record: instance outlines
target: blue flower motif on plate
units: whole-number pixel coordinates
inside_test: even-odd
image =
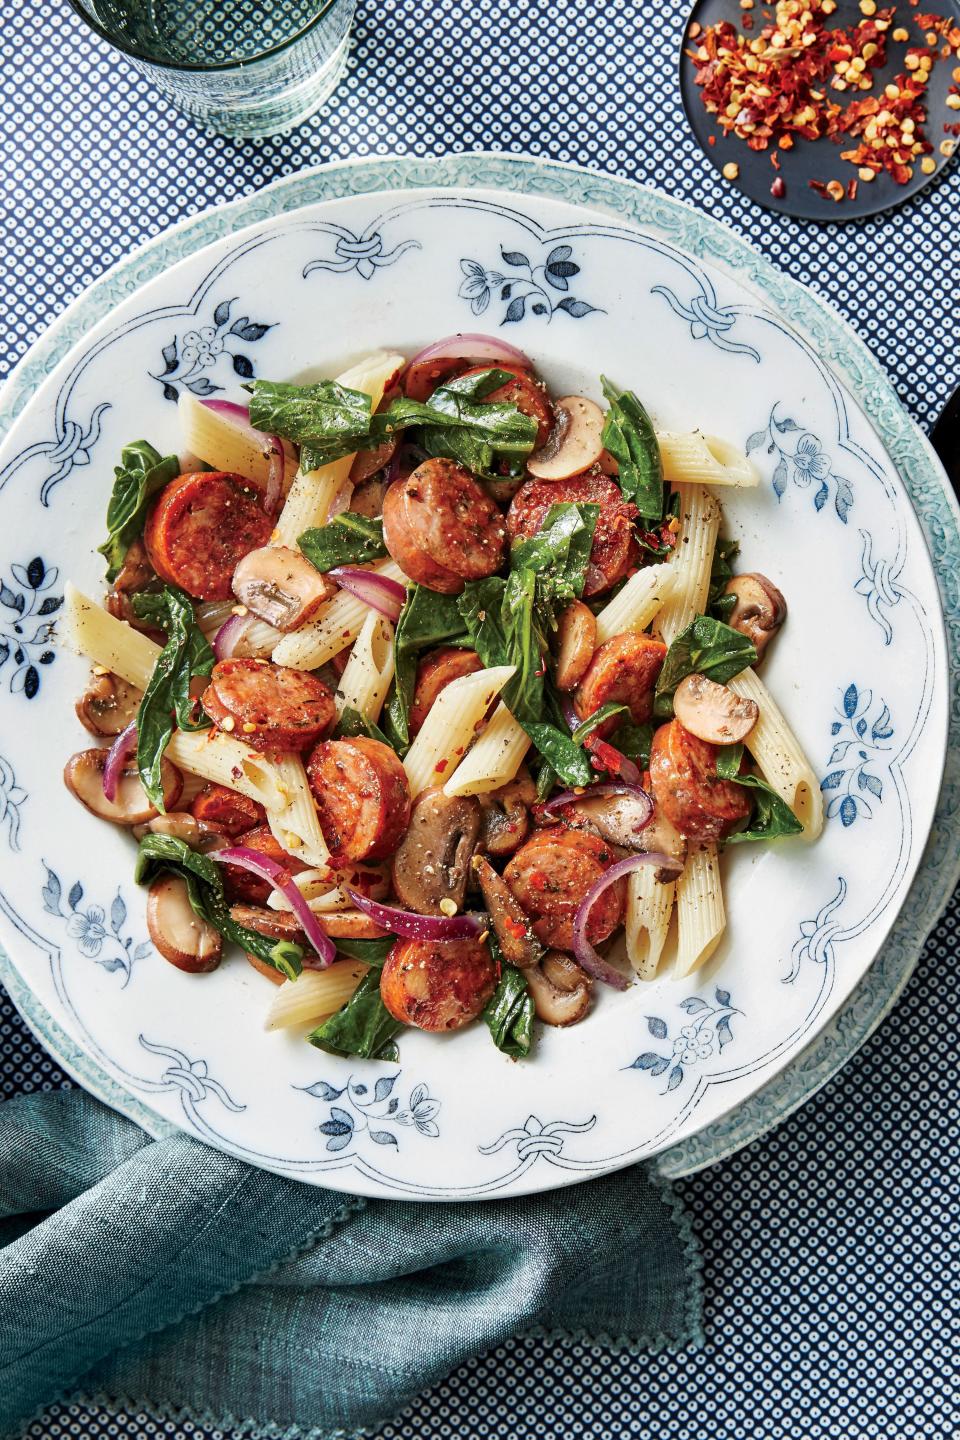
[[[458,290],[459,297],[469,301],[474,315],[479,316],[489,308],[494,291],[505,307],[500,324],[517,323],[524,319],[528,303],[533,315],[550,321],[558,311],[578,320],[591,313],[603,313],[599,308],[566,293],[559,300],[554,292],[568,292],[571,278],[580,273],[581,267],[572,259],[573,251],[571,245],[564,244],[552,247],[542,264],[536,264],[523,252],[501,248],[502,263],[511,274],[494,269],[489,270],[476,260],[464,258],[459,261],[464,278]]]
[[[12,765],[0,755],[0,831],[5,827],[9,848],[13,851],[19,851],[20,806],[28,799],[27,791],[16,783],[16,778]]]
[[[412,239],[404,240],[390,250],[385,250],[382,236],[376,230],[368,230],[358,235],[342,227],[329,227],[337,235],[333,259],[318,259],[308,263],[302,271],[304,278],[320,270],[342,273],[354,271],[366,280],[372,279],[378,269],[394,265],[407,250],[422,248],[420,242]]]
[[[706,1060],[719,1053],[733,1038],[731,1016],[744,1013],[732,1005],[730,992],[717,987],[712,1002],[699,996],[689,996],[678,1006],[691,1020],[678,1028],[673,1038],[668,1023],[658,1016],[646,1016],[648,1031],[655,1040],[669,1043],[669,1052],[648,1050],[643,1052],[626,1068],[647,1071],[653,1078],[667,1073],[666,1089],[661,1093],[667,1094],[683,1083],[687,1070],[698,1067]]]
[[[153,952],[149,940],[136,944],[125,931],[128,911],[119,890],[111,903],[108,915],[103,906],[92,902],[82,907],[85,892],[81,883],[77,880],[68,891],[64,909],[62,884],[58,876],[45,863],[46,879],[42,892],[43,909],[48,913],[66,921],[66,931],[81,952],[109,972],[123,974],[123,988],[129,983],[134,964]]]
[[[821,441],[790,417],[777,418],[778,401],[772,408],[766,426],[750,435],[746,443],[746,451],[748,455],[765,445],[767,455],[778,457],[772,475],[772,485],[778,500],[782,498],[791,480],[798,488],[809,488],[815,484],[814,507],[818,512],[823,509],[830,497],[832,486],[834,510],[844,525],[854,502],[853,488],[849,481],[834,473],[833,465]],[[793,433],[798,437],[791,448],[781,437]]]
[[[887,767],[883,757],[892,747],[886,743],[894,733],[889,707],[880,699],[875,702],[870,689],[860,690],[852,682],[843,693],[831,731],[835,741],[828,763],[833,767],[821,782],[821,791],[831,795],[827,807],[828,817],[839,816],[844,827],[849,827],[861,816],[869,820],[873,813],[870,796],[879,803],[883,800],[884,784],[876,769]]]
[[[274,325],[251,319],[245,314],[232,318],[237,297],[219,302],[213,311],[211,323],[196,326],[175,337],[162,349],[163,371],[151,374],[162,386],[165,399],[178,402],[181,386],[201,399],[223,390],[225,386],[214,381],[213,373],[225,376],[229,365],[230,379],[249,380],[255,377],[254,364],[243,348],[262,339]]]
[[[48,593],[56,584],[59,573],[57,567],[46,567],[41,556],[36,556],[26,565],[12,564],[9,583],[0,578],[0,671],[12,659],[14,668],[7,674],[11,693],[21,693],[31,701],[40,690],[40,668],[52,664],[56,657],[52,642],[55,626],[50,618],[62,607],[63,597]]]
[[[380,1076],[372,1087],[351,1075],[345,1085],[338,1087],[322,1079],[308,1086],[294,1087],[313,1097],[330,1103],[328,1118],[317,1128],[326,1138],[326,1149],[332,1153],[347,1149],[359,1135],[366,1133],[375,1145],[399,1148],[399,1141],[394,1127],[411,1127],[425,1137],[436,1138],[440,1132],[435,1118],[441,1107],[441,1102],[430,1096],[426,1085],[418,1084],[412,1089],[405,1108],[393,1092],[402,1072],[398,1071],[393,1076]]]

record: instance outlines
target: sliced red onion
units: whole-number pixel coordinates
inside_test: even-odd
[[[412,399],[425,401],[446,375],[460,363],[470,366],[477,364],[502,365],[510,368],[527,370],[532,368],[532,362],[525,353],[498,337],[476,334],[450,335],[426,347],[411,359],[403,374],[403,386],[406,394]]]
[[[217,631],[212,643],[214,654],[218,661],[233,657],[241,641],[255,620],[255,616],[231,614]]]
[[[540,812],[549,814],[568,805],[608,795],[631,795],[641,800],[646,811],[645,817],[638,824],[638,829],[649,823],[653,815],[653,803],[648,793],[639,783],[625,781],[602,783],[590,786],[580,791],[565,791],[555,796],[540,807]]]
[[[325,968],[333,962],[337,948],[318,921],[302,893],[296,885],[289,871],[281,864],[253,848],[242,846],[233,846],[211,852],[211,858],[221,863],[236,865],[266,880],[286,898],[308,941],[320,958],[320,965],[311,968]]]
[[[560,701],[562,713],[571,733],[578,727],[581,722],[574,707],[573,702],[568,694],[563,694]]]
[[[219,399],[204,399],[200,403],[213,412],[228,420],[247,434],[262,451],[268,462],[268,477],[262,505],[268,514],[274,514],[280,504],[286,461],[284,445],[281,438],[258,430],[250,424],[248,408],[235,402]]]
[[[106,799],[112,803],[116,798],[118,783],[130,756],[135,753],[138,741],[137,722],[135,718],[114,740],[107,754],[102,775],[102,788]]]
[[[589,916],[593,906],[601,894],[622,877],[645,864],[652,864],[662,870],[677,874],[683,869],[682,863],[675,858],[664,853],[651,851],[637,854],[616,862],[588,890],[576,912],[573,929],[573,953],[579,964],[596,978],[621,991],[628,989],[628,982],[621,972],[604,960],[589,941],[586,933]]]
[[[468,914],[449,916],[427,916],[378,902],[347,886],[346,891],[355,906],[382,928],[405,938],[438,941],[475,938],[482,932],[483,923],[478,917]]]
[[[406,598],[406,589],[401,583],[389,577],[367,570],[340,565],[327,572],[341,588],[346,590],[393,622],[397,621]]]

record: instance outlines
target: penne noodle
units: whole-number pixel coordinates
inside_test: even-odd
[[[713,556],[720,525],[720,508],[714,497],[701,485],[681,485],[676,488],[681,497],[680,519],[681,525],[673,558],[669,563],[675,574],[673,592],[655,619],[654,633],[668,646],[687,627],[696,615],[703,613],[708,597]]]
[[[629,632],[642,632],[648,627],[672,595],[676,584],[677,572],[673,564],[665,563],[647,567],[636,572],[615,596],[596,615],[597,630],[596,639],[598,646],[617,635]]]
[[[457,767],[482,726],[487,712],[494,699],[515,672],[516,667],[507,665],[483,670],[458,678],[444,688],[432,706],[404,761],[412,799],[431,786],[444,782]]]
[[[743,452],[730,442],[718,437],[695,432],[656,432],[662,460],[665,482],[675,485],[679,483],[744,487],[756,487],[760,481],[759,471]]]
[[[340,679],[334,698],[338,717],[349,707],[373,723],[377,723],[388,690],[394,675],[394,628],[381,614],[370,609],[351,651],[350,657]]]
[[[216,470],[237,474],[262,486],[267,486],[270,469],[270,454],[258,432],[242,426],[211,409],[184,388],[178,402],[178,416],[183,438],[183,449]]]
[[[648,981],[654,978],[665,945],[673,911],[676,887],[675,882],[661,882],[656,877],[656,868],[651,865],[643,865],[628,876],[625,928],[628,957],[640,980]]]
[[[322,970],[304,970],[294,983],[287,981],[276,987],[264,1019],[264,1029],[271,1031],[300,1026],[313,1026],[338,1010],[351,996],[369,967],[357,961],[341,960]]]
[[[507,783],[514,778],[530,745],[529,738],[506,706],[501,702],[490,721],[459,765],[454,775],[443,787],[445,795],[462,796],[489,792]]]
[[[271,760],[233,737],[215,729],[191,732],[174,731],[164,753],[178,768],[243,794],[263,804],[268,811],[282,806],[284,800],[278,768]]]
[[[251,616],[241,641],[233,652],[236,656],[261,658],[269,657],[283,636],[282,632],[266,622]],[[202,602],[195,607],[197,621],[209,642],[213,643],[220,628],[239,609],[237,600]]]
[[[315,804],[303,763],[298,755],[286,754],[274,762],[280,791],[280,804],[267,805],[267,818],[272,834],[284,850],[314,867],[325,867],[329,861],[329,852],[320,827]]]
[[[804,826],[804,839],[815,840],[823,829],[823,800],[818,780],[800,745],[777,704],[764,683],[749,667],[727,682],[728,688],[757,704],[760,713],[757,723],[745,738],[745,743],[766,780],[791,809]]]
[[[302,669],[314,669],[330,660],[356,640],[370,611],[366,603],[345,590],[339,590],[335,596],[323,606],[315,618],[297,630],[284,635],[275,648],[272,657],[275,663]],[[407,578],[393,560],[388,559],[367,568],[403,583]]]
[[[683,978],[704,964],[714,952],[724,932],[726,920],[717,848],[714,844],[689,850],[684,869],[675,883],[678,925],[678,943],[674,978]]]
[[[90,659],[140,690],[145,689],[161,652],[161,647],[124,621],[118,619],[79,591],[68,581],[65,587],[63,608],[57,624],[57,638],[60,645]]]

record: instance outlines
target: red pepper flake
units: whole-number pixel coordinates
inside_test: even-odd
[[[505,918],[504,922],[507,930],[516,939],[522,939],[526,934],[526,928],[521,922]]]
[[[711,146],[715,146],[716,142],[716,136],[711,134],[708,138],[708,144]]]
[[[770,188],[770,192],[773,197],[780,199],[785,197],[786,193],[786,185],[783,176],[777,176],[773,181]]]
[[[781,167],[778,153],[774,151],[770,154],[771,166],[777,171],[779,171]]]
[[[858,181],[855,177],[848,182],[847,193],[849,200],[854,201],[856,200],[858,191]]]
[[[447,767],[448,763],[447,759],[441,759],[435,766],[435,772],[442,774]]]

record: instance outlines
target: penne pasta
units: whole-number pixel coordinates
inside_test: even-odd
[[[671,484],[691,484],[748,487],[756,487],[760,480],[759,471],[743,452],[730,442],[718,437],[695,432],[656,432],[662,460],[665,481]]]
[[[244,427],[212,410],[184,388],[178,402],[178,417],[183,438],[183,449],[214,469],[240,475],[262,486],[267,486],[270,469],[270,454],[258,432],[248,427]]]
[[[57,624],[58,643],[103,667],[138,689],[145,690],[162,648],[124,621],[118,619],[79,591],[68,581],[65,587],[63,608]]]
[[[383,616],[370,609],[354,644],[334,697],[338,718],[346,708],[351,708],[373,723],[377,722],[388,690],[394,675],[394,628]]]
[[[717,848],[714,844],[689,850],[684,869],[675,883],[678,925],[678,943],[674,978],[683,978],[704,964],[714,952],[724,932],[726,920]]]
[[[512,715],[508,708],[501,702],[490,721],[459,765],[454,775],[443,787],[445,794],[452,796],[470,795],[489,792],[507,783],[514,778],[530,745],[529,737]]]
[[[284,800],[278,768],[271,760],[235,738],[215,729],[192,732],[174,731],[164,753],[178,768],[243,794],[263,804],[268,810],[282,806]]]
[[[284,850],[315,867],[323,867],[329,863],[329,852],[320,827],[315,804],[303,763],[298,755],[288,753],[274,763],[280,791],[280,804],[267,805],[267,818],[272,834]]]
[[[669,563],[674,572],[674,586],[670,597],[659,612],[654,623],[654,632],[668,646],[705,607],[708,597],[713,557],[720,521],[720,508],[714,497],[701,485],[681,485],[677,487],[681,499],[680,517],[681,525],[673,558]]]
[[[374,883],[364,887],[365,892],[383,893],[383,874],[376,869],[358,864],[350,865],[349,872],[338,881],[336,874],[324,867],[305,870],[292,877],[295,884],[314,911],[319,914],[339,912],[352,909],[355,903],[347,893],[345,886],[361,883],[368,877]],[[282,911],[289,911],[293,908],[283,891],[273,890],[267,902],[269,908]]]
[[[287,981],[276,987],[264,1019],[264,1029],[271,1031],[300,1026],[313,1026],[338,1010],[351,996],[369,967],[357,961],[341,960],[322,970],[304,970],[294,983]]]
[[[354,458],[352,454],[313,471],[299,471],[295,477],[280,515],[272,540],[274,544],[295,547],[299,537],[306,529],[326,523],[336,500],[349,485],[349,476]],[[371,396],[372,410],[377,410],[387,384],[404,363],[403,357],[380,350],[374,352],[337,377],[337,383],[345,387],[367,393]]]
[[[486,713],[494,699],[514,673],[516,667],[507,665],[482,670],[456,679],[444,688],[432,706],[404,761],[412,799],[431,786],[445,781],[457,767],[482,726]]]
[[[643,865],[628,877],[625,929],[628,958],[639,979],[646,981],[654,978],[665,945],[673,911],[676,887],[675,882],[661,882],[656,877],[656,868],[651,865]]]
[[[366,603],[345,590],[341,590],[323,606],[316,617],[298,630],[283,636],[274,650],[272,657],[275,663],[302,669],[314,669],[330,660],[356,640],[370,611]],[[388,559],[368,568],[402,583],[406,583],[406,577],[394,561]]]
[[[618,635],[628,632],[642,632],[648,627],[674,592],[678,572],[673,564],[665,563],[640,569],[629,579],[616,596],[599,611],[596,617],[597,630],[596,637],[598,645]]]
[[[759,719],[744,741],[766,780],[791,809],[804,826],[804,839],[815,840],[823,829],[823,800],[818,780],[800,745],[777,704],[764,683],[753,670],[748,668],[727,682],[729,688],[739,695],[753,700],[759,708]]]
[[[267,622],[251,617],[241,642],[233,653],[239,656],[262,658],[270,656],[284,634]],[[212,643],[221,627],[239,608],[236,599],[226,601],[202,602],[195,607],[197,622],[208,640]]]

